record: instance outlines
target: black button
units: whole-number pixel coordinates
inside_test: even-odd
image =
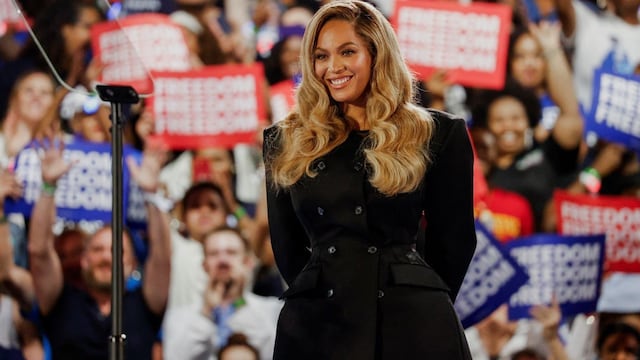
[[[382,290],[378,290],[378,298],[380,298],[384,297],[384,292]]]
[[[371,247],[368,247],[367,252],[370,254],[375,254],[377,251],[378,250],[377,247],[373,246],[369,246]]]
[[[362,206],[356,206],[354,210],[354,212],[357,216],[358,215],[362,214],[363,210]]]
[[[329,289],[327,292],[327,297],[332,297],[334,295],[334,291],[333,289]]]
[[[330,246],[328,249],[329,254],[334,254],[336,251],[337,250],[335,246]]]
[[[317,164],[317,169],[320,170],[324,170],[326,167],[325,163],[323,161],[319,161]]]
[[[324,216],[324,209],[320,207],[318,207],[317,210],[318,214],[322,216],[323,214]]]
[[[362,169],[363,165],[361,162],[356,162],[354,165],[354,170],[359,171]]]

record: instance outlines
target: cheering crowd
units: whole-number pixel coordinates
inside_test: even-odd
[[[111,334],[112,230],[108,221],[72,221],[57,213],[63,181],[79,165],[64,156],[66,147],[109,144],[111,137],[110,104],[90,92],[99,82],[103,66],[91,50],[91,26],[142,13],[160,13],[180,27],[187,48],[190,71],[218,66],[263,64],[265,82],[256,94],[267,106],[251,142],[168,149],[154,142],[156,115],[148,97],[125,110],[124,140],[128,149],[125,168],[143,198],[145,218],[142,226],[129,224],[123,235],[124,294],[123,307],[124,350],[126,359],[271,359],[273,352],[276,325],[283,302],[278,299],[287,288],[276,266],[270,243],[262,155],[262,130],[285,117],[287,109],[275,95],[281,87],[292,90],[300,78],[299,52],[306,24],[326,0],[158,0],[154,1],[26,0],[19,2],[37,38],[7,14],[0,29],[0,201],[5,206],[28,196],[15,170],[24,149],[37,149],[41,187],[28,212],[13,211],[11,205],[0,208],[0,359],[107,359]],[[640,83],[640,0],[500,0],[511,10],[504,85],[495,90],[459,84],[447,69],[438,68],[416,80],[419,105],[448,112],[465,119],[476,156],[474,198],[476,219],[503,245],[533,234],[559,234],[561,221],[554,193],[559,189],[570,195],[606,196],[635,201],[640,197],[640,164],[637,141],[616,140],[587,126],[590,115],[608,111],[594,95],[606,87],[597,75],[602,71]],[[565,317],[555,298],[532,307],[529,319],[509,320],[507,303],[486,314],[482,320],[464,329],[473,359],[586,359],[638,359],[640,355],[640,275],[632,272],[606,272],[595,310]],[[371,1],[390,18],[400,1]],[[628,130],[640,121],[637,109],[634,118],[625,119]],[[640,226],[640,219],[628,216],[631,228]],[[635,109],[640,101],[639,90],[635,94]]]

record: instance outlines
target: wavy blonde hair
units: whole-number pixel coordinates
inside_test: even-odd
[[[313,178],[317,175],[311,165],[314,160],[327,154],[344,141],[356,126],[352,121],[344,118],[340,104],[331,98],[324,84],[315,75],[313,54],[316,47],[319,32],[329,20],[345,20],[353,25],[356,33],[367,45],[372,59],[371,76],[366,104],[366,118],[371,127],[368,136],[370,146],[363,150],[370,170],[369,182],[380,192],[389,196],[417,189],[430,161],[428,147],[428,142],[433,132],[433,120],[427,111],[413,104],[414,94],[413,77],[403,59],[393,29],[381,13],[371,5],[361,1],[336,1],[323,6],[314,16],[308,25],[304,35],[301,53],[302,81],[296,93],[297,106],[287,117],[278,124],[282,143],[278,154],[273,155],[270,171],[276,187],[285,188],[294,184],[305,175]]]

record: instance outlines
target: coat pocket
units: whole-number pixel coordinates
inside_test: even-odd
[[[301,295],[301,294],[308,293],[310,294],[316,292],[313,290],[317,290],[320,274],[320,266],[316,266],[304,269],[295,279],[291,286],[280,296],[280,299],[285,299]]]
[[[435,271],[431,268],[426,266],[415,264],[397,263],[399,264],[391,264],[390,269],[393,283],[396,285],[404,285],[425,287],[449,292],[449,288]]]

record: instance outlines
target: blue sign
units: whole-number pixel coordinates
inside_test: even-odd
[[[91,221],[111,222],[112,204],[112,168],[111,147],[109,143],[92,143],[76,139],[64,145],[63,156],[66,161],[73,164],[70,170],[58,180],[55,195],[55,201],[58,217],[72,222]],[[39,197],[42,186],[40,163],[40,155],[43,150],[33,143],[20,152],[16,159],[14,173],[23,186],[23,197],[19,199],[6,199],[5,204],[5,213],[22,213],[25,217],[30,217],[33,206]],[[137,221],[144,222],[147,214],[141,215],[139,209],[142,205],[133,201],[139,208],[129,208],[130,198],[141,198],[139,188],[136,193],[137,186],[130,181],[129,172],[125,164],[123,168],[123,205],[127,218],[131,217]],[[140,156],[139,152],[126,146],[123,150],[124,157],[133,156],[139,160]]]
[[[614,142],[622,144],[631,149],[640,150],[640,76],[634,75],[623,75],[597,70],[594,79],[594,87],[591,110],[586,119],[586,130],[595,132],[601,138]]]
[[[550,304],[554,295],[558,302],[564,317],[595,311],[599,293],[605,252],[605,235],[572,236],[548,234],[537,234],[509,242],[504,246],[510,255],[526,270],[530,280],[509,298],[509,319],[530,318],[529,310],[532,305],[546,305]]]
[[[520,286],[527,282],[527,276],[525,270],[518,265],[503,249],[503,247],[481,223],[476,222],[476,231],[477,243],[475,252],[454,305],[462,324],[466,328],[477,323],[489,315],[501,305],[508,301],[510,296],[517,291]]]

